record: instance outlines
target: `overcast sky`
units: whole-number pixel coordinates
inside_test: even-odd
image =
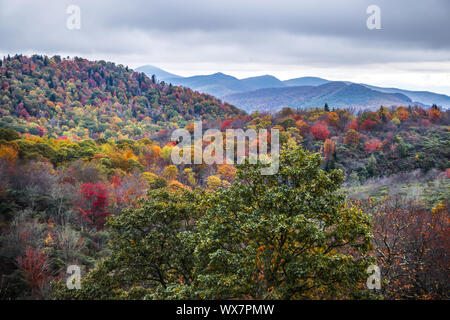
[[[0,0],[0,54],[33,53],[69,55],[117,62],[134,68],[144,64],[151,64],[180,75],[208,74],[220,71],[240,78],[265,74],[271,74],[283,80],[303,76],[318,76],[333,80],[346,80],[377,85],[434,91],[450,95],[450,0],[409,1],[397,0],[384,1],[380,0],[312,0],[308,1],[292,0],[131,0],[127,1],[109,0]],[[65,26],[69,15],[65,12],[70,4],[78,5],[81,11],[81,29],[71,31]],[[365,24],[369,15],[365,12],[369,5],[378,5],[381,11],[381,30],[369,30]]]

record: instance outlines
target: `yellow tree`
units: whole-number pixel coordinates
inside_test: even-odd
[[[329,112],[327,116],[327,123],[331,126],[337,127],[336,126],[338,125],[339,121],[339,117],[337,113],[335,112]]]
[[[220,178],[220,177],[214,175],[207,177],[207,182],[206,189],[210,191],[212,191],[216,190],[221,186],[222,182]]]
[[[217,173],[224,179],[230,182],[233,180],[234,180],[236,173],[236,168],[232,165],[228,164],[225,164],[218,166],[217,171]]]
[[[8,164],[13,165],[14,165],[16,160],[18,156],[18,151],[14,148],[12,146],[6,145],[0,145],[0,159],[1,159],[5,160]]]
[[[176,166],[174,165],[170,165],[166,167],[165,166],[164,172],[164,176],[170,181],[174,180],[177,178],[178,174],[178,170]]]
[[[344,143],[350,145],[354,145],[358,144],[359,139],[359,135],[357,131],[353,129],[349,129],[345,134],[344,141]]]

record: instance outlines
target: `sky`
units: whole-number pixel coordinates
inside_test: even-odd
[[[273,75],[282,80],[304,76],[317,76],[332,80],[344,80],[382,86],[416,90],[427,90],[450,95],[450,0],[404,0],[224,0],[131,0],[127,1],[109,0],[0,0],[0,55],[15,54],[40,54],[84,57],[90,59],[111,61],[134,68],[148,63],[182,76],[221,72],[241,78],[267,74]],[[366,24],[373,12],[367,13],[369,5],[376,5],[380,10],[380,29],[369,29]],[[75,22],[73,12],[66,12],[70,5],[76,5],[80,10],[80,28],[67,28],[67,21]]]

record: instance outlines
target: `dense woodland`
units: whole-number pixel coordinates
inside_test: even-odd
[[[29,58],[22,56],[9,57],[0,62],[0,106],[0,126],[11,128],[21,133],[53,137],[65,136],[72,139],[101,138],[111,139],[144,138],[160,130],[182,126],[192,119],[212,119],[243,114],[240,110],[211,96],[195,92],[187,88],[177,87],[151,79],[140,73],[134,72],[126,67],[103,61],[92,62],[81,58],[63,59],[59,56],[49,57],[36,55]]]
[[[0,299],[216,299],[324,299],[328,298],[389,299],[426,299],[449,298],[449,229],[448,200],[450,196],[450,113],[435,105],[430,108],[411,106],[386,107],[358,112],[327,105],[320,109],[284,109],[274,114],[256,112],[248,114],[211,96],[161,82],[113,63],[41,56],[15,56],[0,60]],[[203,129],[279,129],[282,147],[279,172],[273,176],[261,176],[257,168],[263,165],[172,165],[170,155],[177,142],[170,140],[171,131],[179,127],[194,131],[194,120],[202,121]],[[65,283],[67,265],[82,266],[82,290],[66,290]],[[372,291],[366,289],[367,267],[373,263],[381,267],[382,290]]]

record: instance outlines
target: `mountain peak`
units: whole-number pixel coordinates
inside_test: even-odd
[[[171,73],[152,65],[145,65],[139,67],[135,69],[136,71],[145,73],[146,75],[150,77],[154,74],[158,80],[161,80],[166,81],[170,79],[178,78],[182,78],[181,76]]]
[[[229,75],[226,74],[221,72],[217,72],[209,76],[204,76],[207,77],[212,77],[216,79],[223,80],[234,80],[238,81],[238,79],[233,76]]]
[[[271,88],[284,87],[285,85],[284,83],[277,78],[271,75],[261,75],[263,76],[258,76],[246,78],[240,80],[244,83],[253,87],[255,88],[253,89]]]

